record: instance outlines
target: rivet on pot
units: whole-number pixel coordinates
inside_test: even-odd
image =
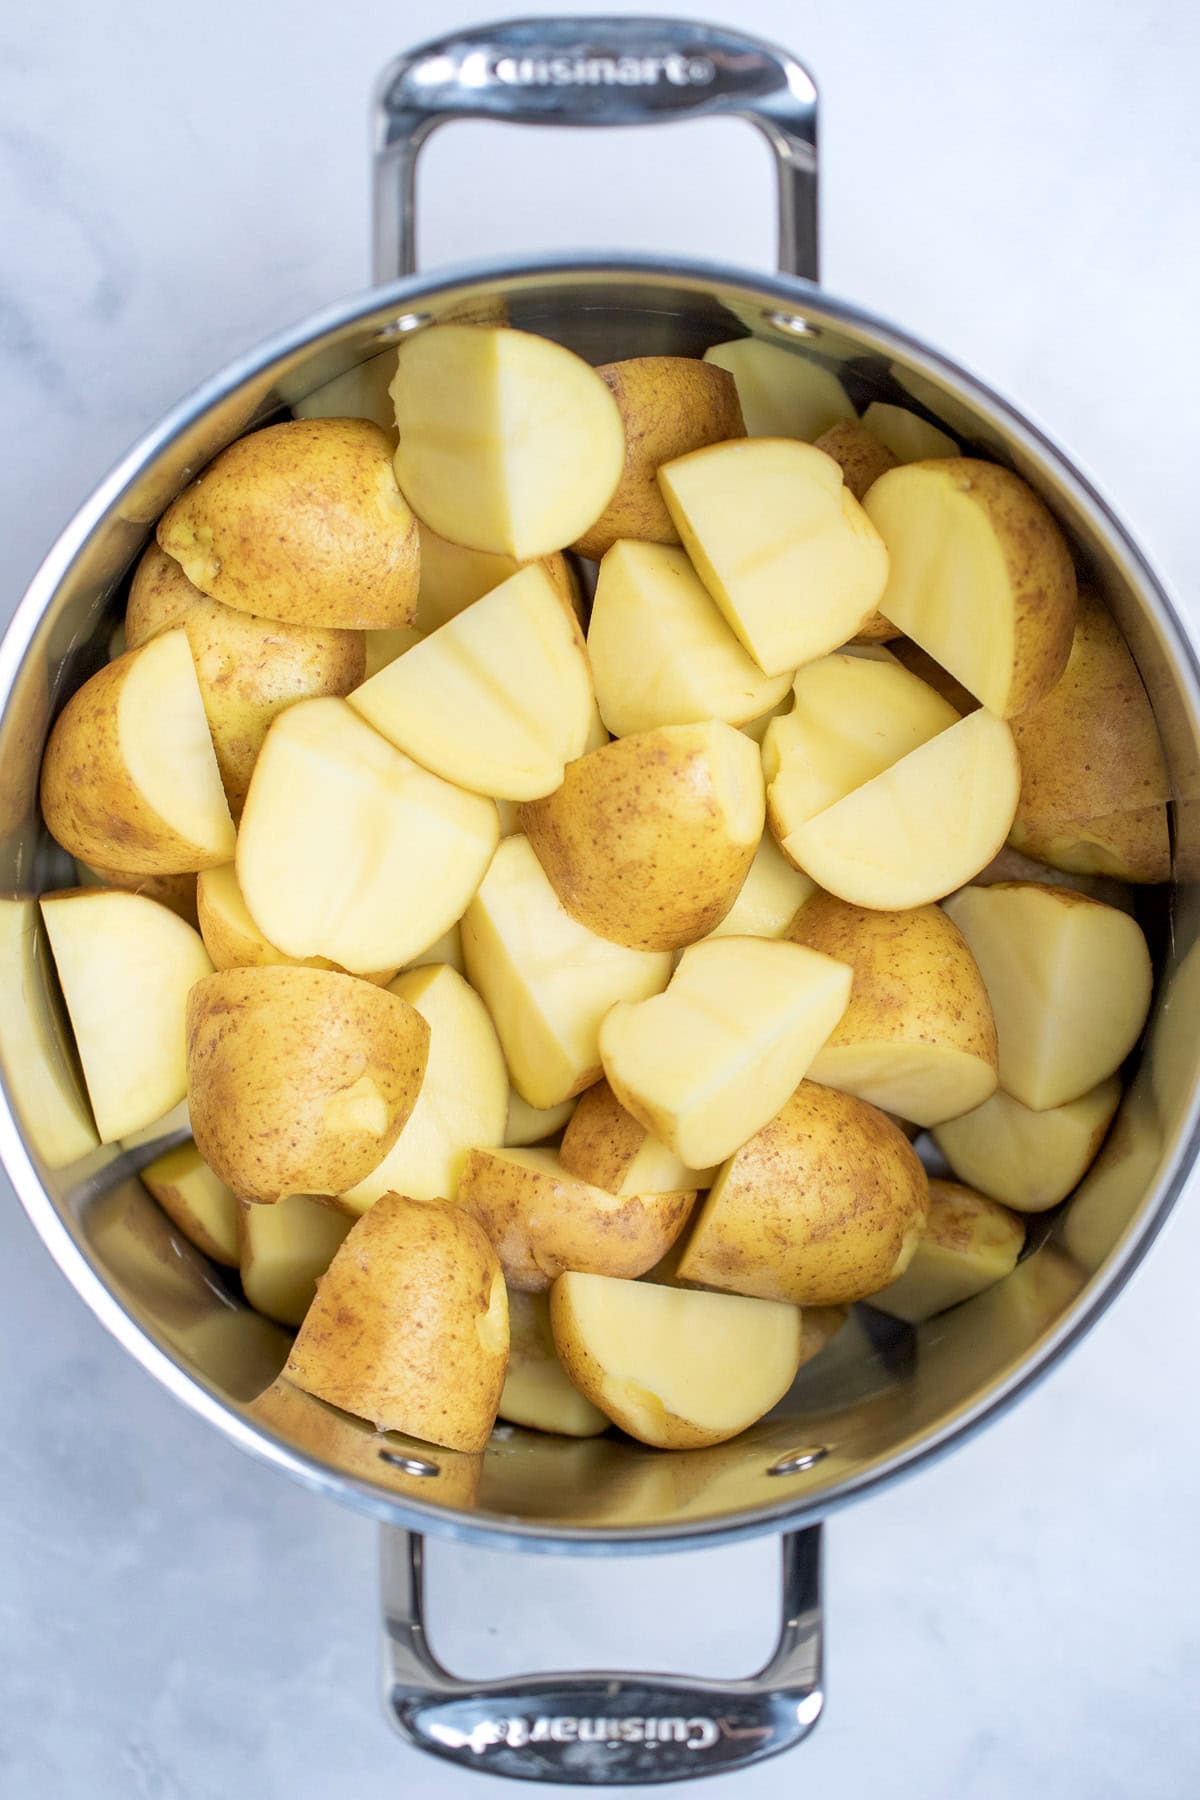
[[[432,322],[432,314],[415,312],[400,315],[397,319],[380,329],[376,334],[376,342],[387,342],[425,327]]]
[[[813,1467],[829,1454],[828,1446],[813,1446],[789,1452],[767,1468],[767,1474],[771,1476],[783,1476],[803,1472]]]
[[[380,1459],[404,1473],[416,1477],[432,1478],[440,1474],[440,1466],[425,1459],[389,1449],[383,1447],[378,1453]]]
[[[800,316],[783,311],[773,310],[764,312],[764,318],[767,323],[794,335],[818,338],[822,335],[820,327],[811,324]]]

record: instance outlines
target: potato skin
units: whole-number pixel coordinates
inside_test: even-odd
[[[596,370],[616,398],[625,432],[626,454],[620,480],[603,513],[572,547],[578,554],[598,561],[616,540],[623,537],[673,545],[680,541],[656,481],[659,465],[706,445],[747,435],[734,380],[725,370],[694,358],[650,355],[606,364]]]
[[[127,648],[134,649],[166,629],[181,627],[187,632],[224,789],[235,817],[241,812],[255,761],[273,716],[296,700],[317,695],[346,695],[365,678],[365,641],[361,632],[287,625],[221,604],[194,587],[177,563],[152,542],[143,555],[132,581],[125,622]]]
[[[222,970],[196,983],[189,994],[186,1025],[189,1110],[195,1143],[203,1158],[240,1198],[268,1204],[295,1192],[334,1196],[367,1176],[394,1144],[420,1092],[428,1054],[429,1026],[416,1010],[393,994],[349,975],[292,967]],[[385,1119],[381,1130],[336,1110],[356,1102]]]
[[[928,1217],[928,1181],[923,1167],[903,1133],[877,1108],[839,1092],[805,1080],[780,1112],[725,1164],[697,1219],[678,1268],[680,1281],[805,1306],[833,1307],[866,1298],[903,1272],[915,1249]]]
[[[284,1372],[291,1381],[328,1403],[371,1420],[380,1431],[395,1430],[462,1452],[481,1452],[492,1430],[503,1385],[509,1347],[508,1301],[496,1253],[475,1221],[449,1202],[421,1201],[391,1193],[381,1196],[353,1227],[327,1271],[295,1340]]]
[[[165,511],[156,530],[159,546],[181,564],[190,581],[208,596],[238,610],[299,625],[344,628],[397,628],[415,624],[419,571],[418,526],[394,479],[390,441],[380,427],[363,419],[316,419],[275,424],[231,443]]]
[[[842,467],[845,486],[860,503],[869,488],[879,476],[898,465],[898,460],[886,445],[857,420],[843,420],[836,423],[814,441],[815,447],[823,451]],[[863,624],[850,641],[855,644],[888,643],[902,634],[899,630],[877,610]]]
[[[649,1134],[646,1127],[622,1106],[607,1081],[602,1080],[586,1090],[581,1096],[563,1134],[559,1155],[565,1172],[615,1193]]]

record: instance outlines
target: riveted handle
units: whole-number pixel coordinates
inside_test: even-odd
[[[720,1681],[662,1674],[594,1672],[471,1682],[447,1672],[430,1648],[425,1625],[423,1542],[419,1536],[385,1525],[382,1562],[387,1703],[397,1728],[413,1746],[461,1765],[511,1778],[592,1786],[656,1783],[734,1771],[788,1749],[810,1733],[821,1711],[820,1525],[783,1537],[782,1621],[776,1650],[760,1673],[742,1680]]]
[[[817,280],[817,90],[809,73],[788,53],[735,30],[679,19],[620,17],[550,17],[476,26],[419,47],[393,62],[379,81],[374,110],[374,279],[382,283],[416,271],[415,171],[420,149],[434,130],[454,119],[470,118],[526,124],[604,127],[726,117],[742,117],[764,134],[775,156],[779,202],[778,266],[782,272]]]

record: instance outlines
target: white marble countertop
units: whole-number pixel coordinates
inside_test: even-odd
[[[916,330],[989,378],[1084,460],[1199,625],[1195,482],[1200,300],[1200,35],[1188,6],[1017,0],[989,12],[916,0],[796,9],[778,0],[746,0],[740,22],[804,55],[823,84],[824,273],[832,288]],[[14,1800],[315,1800],[474,1793],[469,1777],[419,1758],[390,1735],[377,1700],[375,1542],[372,1526],[246,1460],[169,1400],[104,1334],[59,1278],[5,1187],[0,1207],[0,1791]],[[902,1800],[1192,1800],[1200,1786],[1200,1457],[1193,1376],[1200,1196],[1193,1188],[1132,1286],[1064,1367],[970,1447],[832,1522],[828,1535],[829,1707],[817,1734],[796,1754],[739,1778],[746,1800],[806,1790],[855,1800],[884,1790]],[[0,613],[6,616],[52,534],[121,450],[181,392],[267,330],[365,283],[365,96],[387,57],[463,17],[428,0],[210,2],[200,9],[60,0],[52,9],[10,8],[0,26],[0,381],[7,449]],[[708,254],[761,267],[770,260],[772,207],[764,153],[751,134],[724,126],[559,143],[549,159],[523,134],[467,126],[431,146],[421,193],[425,263],[512,250],[608,245]],[[434,1548],[434,1631],[451,1664],[478,1673],[627,1657],[730,1674],[748,1668],[770,1634],[776,1548],[770,1541],[647,1562],[583,1563]]]

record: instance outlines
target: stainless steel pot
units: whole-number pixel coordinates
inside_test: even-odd
[[[926,346],[816,287],[816,90],[790,56],[736,33],[678,20],[526,20],[466,32],[404,56],[385,73],[376,101],[376,288],[262,344],[178,406],[130,452],[64,530],[23,598],[0,652],[0,1152],[35,1227],[74,1288],[147,1371],[234,1442],[313,1489],[358,1507],[383,1522],[388,1701],[397,1726],[415,1744],[442,1757],[511,1776],[584,1783],[657,1781],[737,1768],[789,1747],[810,1731],[822,1707],[819,1524],[835,1508],[941,1453],[1006,1407],[1088,1330],[1144,1254],[1179,1191],[1197,1149],[1197,869],[1200,865],[1200,668],[1177,611],[1113,513],[1060,451],[983,384]],[[35,778],[54,707],[103,660],[128,573],[166,502],[227,442],[413,331],[500,303],[515,324],[553,337],[595,360],[649,353],[699,354],[708,344],[746,331],[837,370],[856,399],[889,398],[917,406],[978,452],[1016,468],[1050,505],[1126,634],[1155,707],[1172,775],[1175,878],[1170,892],[1147,892],[1142,917],[1158,959],[1158,1001],[1122,1110],[1103,1154],[1070,1206],[1041,1224],[1019,1269],[999,1287],[914,1331],[863,1310],[770,1417],[727,1446],[668,1456],[619,1439],[561,1442],[505,1426],[475,1459],[377,1434],[277,1380],[288,1336],[244,1307],[220,1274],[175,1234],[135,1177],[151,1153],[96,1148],[38,927],[35,895],[73,876],[37,818]],[[779,182],[780,275],[764,279],[714,264],[606,256],[514,261],[432,277],[414,276],[414,163],[431,130],[457,117],[604,126],[733,115],[748,119],[771,143]],[[517,1548],[597,1553],[693,1546],[760,1532],[783,1532],[783,1620],[777,1651],[759,1675],[735,1684],[616,1673],[463,1684],[438,1665],[424,1636],[421,1532]]]

